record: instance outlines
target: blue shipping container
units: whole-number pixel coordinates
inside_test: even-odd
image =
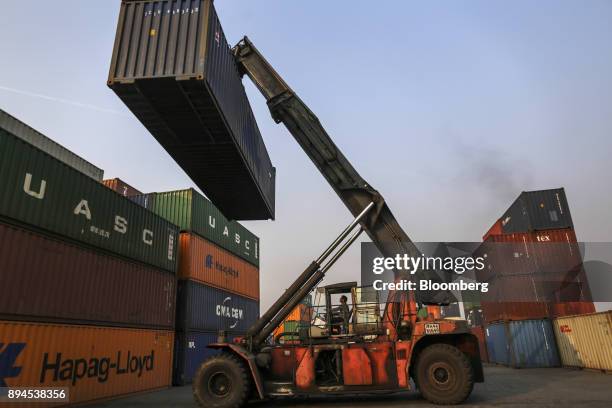
[[[245,297],[241,296],[190,280],[181,280],[178,285],[177,300],[177,331],[187,332],[191,330],[210,331],[224,330],[236,332],[245,332],[259,317],[259,302]]]
[[[177,332],[175,339],[175,347],[173,367],[173,385],[183,385],[191,383],[196,371],[202,362],[208,358],[219,353],[220,351],[206,347],[209,344],[217,342],[218,332],[189,332],[185,333]],[[231,342],[235,337],[240,335],[233,333],[227,335],[227,340]]]
[[[512,356],[512,366],[516,368],[555,367],[560,366],[558,350],[557,350],[553,328],[550,320],[545,319],[543,320],[535,320],[513,321],[509,322]]]
[[[506,332],[506,325],[502,323],[486,326],[485,333],[487,348],[490,362],[499,364],[508,365],[510,364],[510,349]]]
[[[489,357],[492,362],[518,368],[555,367],[560,365],[558,352],[551,321],[546,319],[539,320],[529,320],[502,322],[490,325],[486,329],[487,346],[489,351]]]

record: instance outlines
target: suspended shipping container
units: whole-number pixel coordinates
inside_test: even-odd
[[[554,229],[573,228],[573,224],[565,192],[563,188],[554,189],[522,192],[501,218],[502,229],[503,233],[527,232]]]
[[[556,318],[553,323],[561,360],[563,366],[581,368],[597,369],[608,372],[612,371],[612,311],[607,311],[585,315]]]
[[[241,77],[211,0],[165,1],[158,0],[140,1],[123,0],[121,6],[108,82],[110,87],[206,195],[231,219],[250,220],[274,218],[275,169],[272,165],[241,81]]]
[[[206,347],[212,343],[217,343],[218,339],[218,331],[212,331],[202,332],[195,331],[185,333],[177,332],[176,335],[173,371],[173,385],[184,385],[192,382],[195,373],[203,361],[212,356],[220,353],[219,349],[213,349]],[[227,341],[232,342],[235,337],[244,334],[226,333],[226,337]]]
[[[259,239],[252,233],[239,223],[234,221],[230,221],[208,200],[193,189],[182,190],[158,193],[151,193],[142,198],[149,209],[176,225],[183,231],[193,232],[199,235],[257,266],[259,265]]]
[[[97,167],[29,126],[15,118],[0,108],[0,129],[1,129],[11,134],[43,151],[56,159],[77,170],[91,178],[97,181],[101,181],[103,177],[103,170]]]
[[[502,364],[517,368],[556,367],[560,365],[558,352],[552,327],[551,321],[546,319],[528,320],[501,322],[489,325],[485,329],[490,361],[496,363]]]
[[[171,386],[171,379],[174,333],[170,331],[29,323],[21,322],[0,322],[0,342],[3,346],[4,363],[2,375],[3,386],[14,387],[67,387],[70,404],[89,402],[167,387]]]
[[[193,330],[225,330],[237,332],[246,331],[259,317],[259,302],[254,300],[190,280],[186,281],[181,280],[178,284],[177,303],[177,318],[176,325],[177,331],[187,332]]]
[[[178,231],[177,227],[118,194],[29,144],[0,129],[0,217],[54,233],[99,248],[170,271],[176,272]]]
[[[180,233],[180,257],[178,275],[179,279],[190,279],[256,300],[260,298],[259,271],[257,267],[193,233]]]
[[[130,197],[138,195],[142,195],[142,192],[136,189],[122,180],[118,178],[103,180],[103,184],[109,188],[117,192],[125,197]]]
[[[0,298],[0,319],[71,323],[113,325],[135,327],[174,329],[176,282],[175,275],[163,270],[111,256],[20,228],[0,223],[0,281],[3,289]]]

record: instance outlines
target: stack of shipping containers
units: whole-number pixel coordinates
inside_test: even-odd
[[[483,243],[474,256],[485,256],[487,267],[478,274],[478,281],[489,282],[489,291],[481,301],[482,317],[486,325],[484,329],[490,361],[516,367],[547,367],[560,365],[551,319],[561,316],[593,312],[594,308],[585,274],[581,264],[581,257],[565,193],[562,189],[523,192],[511,206],[483,237]]]
[[[313,317],[313,310],[311,297],[307,296],[298,304],[277,328],[273,331],[273,337],[277,340],[283,341],[300,339],[299,338],[300,331],[309,328]]]
[[[174,336],[178,227],[102,185],[102,171],[2,111],[0,123],[0,290],[0,341],[3,361],[1,384],[6,386],[67,387],[71,403],[96,400],[170,386]]]
[[[225,330],[230,338],[244,334],[247,329],[259,316],[259,241],[257,237],[237,222],[228,220],[212,203],[193,189],[147,194],[131,198],[180,227],[180,232],[176,332],[176,346],[174,368],[174,384],[181,385],[190,382],[199,364],[214,351],[205,346],[217,340],[219,330]]]

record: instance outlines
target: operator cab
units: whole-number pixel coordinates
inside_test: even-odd
[[[379,293],[371,286],[358,287],[356,282],[344,282],[317,288],[313,310],[313,316],[310,326],[309,335],[312,339],[333,337],[334,338],[347,338],[362,335],[373,336],[382,333]]]

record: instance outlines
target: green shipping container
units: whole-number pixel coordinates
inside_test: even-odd
[[[180,227],[181,231],[187,231],[195,233],[209,240],[236,255],[259,267],[259,239],[242,225],[235,221],[230,221],[207,199],[193,189],[157,193],[153,193],[154,198],[149,201],[154,212]]]
[[[56,234],[173,272],[177,270],[177,254],[178,228],[167,221],[76,170],[0,128],[0,217]]]

